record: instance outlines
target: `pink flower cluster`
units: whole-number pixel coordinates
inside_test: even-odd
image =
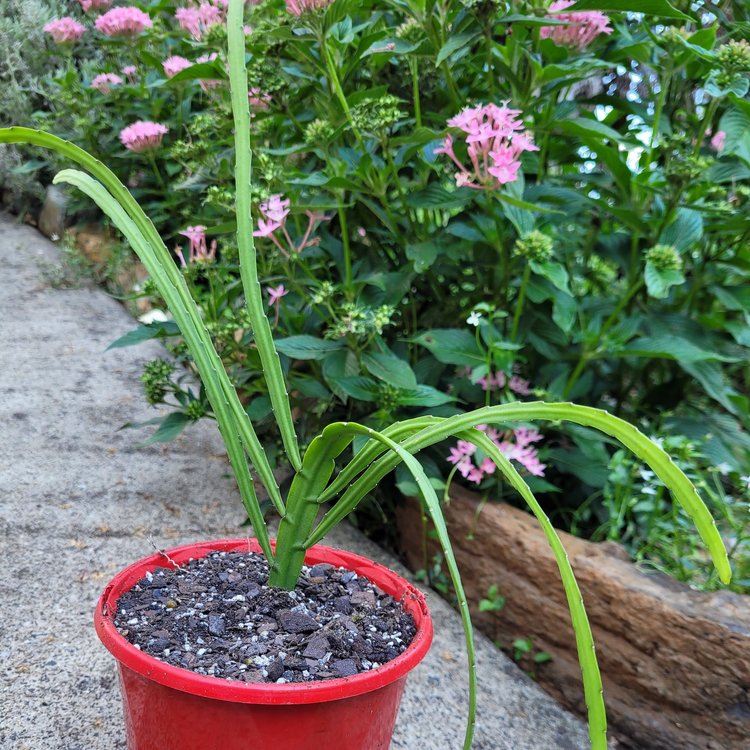
[[[123,79],[118,75],[110,73],[103,73],[94,77],[90,83],[91,88],[95,89],[104,94],[109,94],[112,86],[123,84]]]
[[[113,4],[113,0],[78,0],[84,12],[88,12],[90,10],[102,10],[108,8]]]
[[[286,6],[289,13],[296,16],[300,16],[304,13],[310,11],[324,8],[331,4],[332,0],[286,0]]]
[[[167,58],[161,63],[165,74],[170,79],[180,72],[192,66],[193,64],[190,60],[178,55],[174,55]]]
[[[557,0],[549,6],[549,13],[545,17],[569,23],[568,25],[552,26],[545,26],[540,29],[540,38],[545,39],[552,39],[556,45],[561,46],[574,47],[580,51],[586,48],[598,36],[602,34],[611,34],[613,30],[609,24],[609,19],[607,15],[598,11],[590,11],[566,13],[562,12],[574,4],[575,0]]]
[[[135,37],[146,29],[152,28],[153,24],[148,14],[135,6],[113,8],[95,20],[95,26],[97,30],[109,37]]]
[[[71,17],[65,17],[48,22],[43,28],[43,31],[51,35],[56,44],[61,44],[70,43],[76,41],[85,33],[86,29],[84,26]]]
[[[520,116],[522,111],[492,104],[472,108],[468,107],[447,122],[449,126],[461,129],[466,134],[467,154],[471,167],[466,166],[457,156],[454,149],[454,138],[449,134],[445,139],[442,146],[435,150],[436,154],[445,154],[457,165],[456,186],[480,189],[495,189],[504,184],[516,181],[521,163],[519,159],[522,152],[539,150],[533,141],[533,136],[526,130]]]
[[[507,385],[510,390],[520,395],[528,395],[531,393],[530,382],[516,375],[512,376],[508,379],[503,371],[498,371],[495,373],[490,373],[486,376],[484,376],[477,381],[484,391],[491,391],[497,389],[502,389]]]
[[[178,233],[189,240],[189,263],[212,261],[216,258],[217,244],[216,240],[211,241],[210,250],[207,246],[205,231],[206,227],[202,225],[190,226]],[[174,250],[183,268],[187,266],[181,247],[179,246]]]
[[[227,4],[219,0],[213,2],[203,1],[199,4],[177,9],[175,13],[175,17],[180,27],[189,33],[196,41],[200,41],[208,28],[225,22]]]
[[[262,91],[260,88],[250,88],[248,92],[249,103],[251,107],[251,110],[267,110],[272,100],[271,95]]]
[[[305,248],[318,244],[319,239],[310,239],[311,232],[319,221],[328,221],[331,217],[316,212],[306,211],[308,219],[308,225],[300,242],[295,245],[286,228],[286,220],[289,213],[290,201],[279,195],[273,195],[266,201],[261,203],[259,207],[262,217],[258,219],[258,229],[253,232],[254,237],[269,237],[287,259],[292,255],[301,253]],[[280,239],[276,234],[280,229],[286,248]]]
[[[148,121],[137,121],[121,131],[119,136],[122,143],[127,149],[137,153],[145,152],[158,148],[161,144],[163,136],[168,132],[168,128],[160,123]]]
[[[476,429],[484,432],[508,459],[516,461],[529,473],[536,476],[543,476],[546,466],[539,461],[538,451],[532,444],[541,440],[543,436],[535,429],[520,428],[504,433],[486,425],[478,425]],[[459,473],[469,481],[479,484],[488,475],[492,475],[496,469],[494,461],[486,456],[479,459],[476,446],[472,442],[458,441],[456,446],[450,450],[447,460],[456,466]]]
[[[127,65],[122,68],[122,72],[132,83],[136,79],[138,71],[137,67],[134,65]]]

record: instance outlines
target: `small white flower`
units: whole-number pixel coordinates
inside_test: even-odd
[[[650,481],[655,475],[656,474],[652,471],[651,471],[643,469],[639,472],[641,477],[641,478],[646,482]]]
[[[647,486],[642,489],[642,493],[644,494],[651,495],[655,495],[656,493],[656,489],[651,486]]]
[[[733,469],[727,462],[723,462],[715,466],[722,476],[726,476]]]
[[[740,477],[740,481],[744,483],[746,488],[746,489],[750,490],[750,475],[745,475]]]
[[[482,319],[482,315],[475,310],[469,316],[466,321],[469,325],[475,326],[475,327],[479,325]]]

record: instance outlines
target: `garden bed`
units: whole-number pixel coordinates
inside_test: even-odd
[[[628,560],[627,552],[614,543],[595,544],[560,532],[580,585],[592,627],[602,672],[610,725],[626,746],[664,750],[739,750],[746,747],[750,731],[750,612],[743,597],[729,592],[701,593],[664,575],[644,572]],[[477,625],[504,648],[517,639],[531,639],[536,650],[549,652],[553,658],[536,669],[538,682],[566,707],[583,714],[585,709],[577,656],[566,602],[555,562],[544,536],[533,516],[505,504],[486,503],[480,511],[478,495],[454,486],[445,513],[468,598]],[[423,568],[420,509],[412,500],[398,510],[398,523],[406,561],[414,569]],[[478,603],[494,585],[507,602],[499,611],[480,612]],[[427,544],[430,557],[439,550],[432,540]]]

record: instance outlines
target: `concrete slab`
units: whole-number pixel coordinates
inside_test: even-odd
[[[134,322],[118,303],[97,289],[53,289],[45,285],[39,264],[57,262],[57,249],[34,230],[0,216],[0,425],[0,539],[3,574],[0,578],[0,666],[3,688],[0,698],[0,746],[5,750],[121,750],[125,748],[114,662],[95,637],[91,612],[101,588],[117,569],[152,552],[151,541],[163,548],[194,540],[242,535],[243,514],[215,427],[198,424],[170,445],[138,449],[139,433],[117,430],[123,423],[154,417],[140,393],[139,375],[144,362],[165,352],[157,343],[104,352],[109,343],[132,328]],[[585,725],[557,705],[486,639],[479,637],[480,700],[476,750],[576,750],[588,747]],[[460,618],[436,595],[429,596],[438,631],[429,656],[410,678],[392,747],[409,750],[456,750],[461,748],[467,695]],[[342,527],[328,542],[359,552],[405,573],[397,562],[350,527]]]

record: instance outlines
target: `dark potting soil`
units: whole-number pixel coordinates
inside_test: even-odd
[[[367,580],[350,571],[327,564],[304,566],[296,590],[289,592],[267,586],[268,565],[261,553],[215,552],[204,558],[192,560],[176,569],[159,568],[150,573],[119,599],[115,624],[120,633],[137,648],[162,661],[204,675],[261,683],[307,682],[355,675],[379,667],[405,651],[416,633],[414,621],[395,600]]]

